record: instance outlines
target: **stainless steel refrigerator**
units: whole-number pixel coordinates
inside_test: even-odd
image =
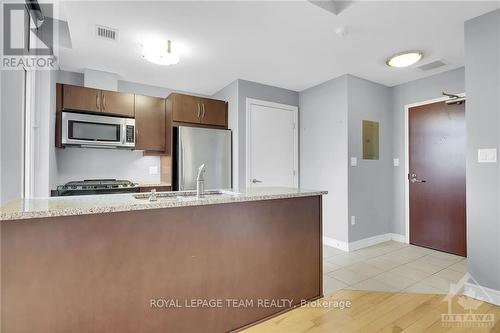
[[[205,189],[223,189],[232,187],[232,138],[230,130],[201,128],[180,126],[174,128],[173,143],[173,190],[195,190],[198,168],[204,163],[206,167],[205,177]]]

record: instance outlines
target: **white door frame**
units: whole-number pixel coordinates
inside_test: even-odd
[[[404,108],[405,116],[404,114],[405,124],[405,172],[404,176],[405,192],[405,238],[407,244],[409,244],[410,240],[410,216],[409,212],[410,208],[409,195],[409,181],[408,176],[410,171],[409,170],[409,109],[415,107],[436,103],[445,101],[451,99],[445,95],[441,97],[416,103],[406,104]],[[456,94],[461,97],[466,97],[465,93]]]
[[[299,157],[298,152],[298,107],[296,106],[289,105],[277,103],[261,100],[250,98],[246,98],[246,107],[245,111],[246,125],[246,165],[245,176],[246,180],[245,183],[247,187],[251,187],[250,177],[251,173],[251,132],[250,111],[251,105],[258,105],[268,107],[277,108],[289,111],[294,113],[294,170],[296,170],[294,177],[294,187],[298,187],[298,180],[299,176],[298,161]]]

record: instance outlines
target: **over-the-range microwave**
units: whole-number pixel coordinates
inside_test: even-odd
[[[62,111],[62,144],[68,146],[79,146],[85,148],[122,148],[133,149],[135,146],[135,119],[79,113]]]

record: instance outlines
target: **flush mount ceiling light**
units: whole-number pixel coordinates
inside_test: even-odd
[[[404,52],[396,54],[390,57],[386,60],[386,64],[391,67],[401,68],[410,66],[416,63],[421,60],[424,56],[422,52],[418,51],[406,51],[408,52]]]
[[[178,63],[180,59],[178,54],[175,48],[175,44],[173,44],[171,40],[163,41],[165,40],[158,40],[150,39],[143,43],[143,57],[150,62],[160,65],[173,65]]]

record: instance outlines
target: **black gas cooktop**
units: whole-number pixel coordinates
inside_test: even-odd
[[[127,180],[105,179],[89,179],[91,180],[76,181],[72,181],[58,187],[54,194],[56,196],[88,195],[95,194],[131,193],[138,192],[139,189],[137,184]]]

